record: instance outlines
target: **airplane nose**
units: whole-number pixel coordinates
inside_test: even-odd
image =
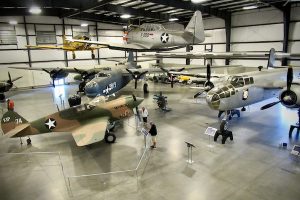
[[[217,93],[211,92],[209,92],[206,97],[206,100],[208,104],[211,109],[218,110],[220,106],[220,97]]]
[[[98,90],[98,85],[96,81],[91,81],[87,83],[85,87],[85,90],[86,96],[90,97],[94,97],[98,95],[99,91]]]

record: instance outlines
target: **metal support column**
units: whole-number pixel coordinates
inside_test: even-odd
[[[96,37],[97,39],[95,40],[99,41],[98,28],[98,22],[94,22],[96,23],[96,29],[95,27],[96,31]],[[98,47],[97,52],[97,57],[98,65],[100,65],[100,51]]]
[[[289,42],[289,37],[290,21],[291,5],[289,2],[283,9],[283,21],[284,27],[283,46],[283,52],[286,53],[288,52]],[[288,64],[288,60],[287,58],[283,58],[282,61],[282,65],[285,66]]]
[[[190,52],[191,48],[190,44],[189,46],[188,44],[186,47],[186,52]],[[186,58],[186,65],[190,65],[190,58]]]
[[[226,52],[230,52],[231,48],[230,50],[231,36],[231,13],[228,13],[225,18],[225,23],[226,39]],[[229,59],[226,59],[225,62],[226,65],[229,65],[230,61]]]
[[[24,26],[26,37],[26,44],[29,45],[30,45],[29,42],[29,36],[27,27],[26,18],[27,17],[23,16]],[[29,67],[32,67],[32,63],[31,56],[30,48],[27,48],[28,57],[28,61]]]
[[[63,17],[62,19],[62,39],[64,42],[64,38],[66,34],[65,33],[65,22]],[[65,67],[68,67],[68,60],[67,51],[64,51],[64,55]]]

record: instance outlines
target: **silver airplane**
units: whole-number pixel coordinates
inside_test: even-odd
[[[139,27],[131,30],[126,34],[124,38],[126,42],[124,43],[110,43],[99,41],[92,41],[73,39],[68,41],[75,42],[80,42],[88,44],[95,44],[112,49],[122,50],[143,51],[157,51],[177,49],[183,47],[187,45],[191,45],[201,43],[205,40],[204,28],[202,19],[202,15],[200,11],[196,11],[193,16],[184,30],[169,30],[165,28],[162,24],[153,24],[147,23],[143,24]]]

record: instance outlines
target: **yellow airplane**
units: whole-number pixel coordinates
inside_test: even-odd
[[[66,51],[72,51],[72,56],[74,60],[76,58],[75,51],[91,51],[91,53],[92,59],[96,59],[95,58],[94,50],[98,49],[103,47],[104,46],[99,46],[95,47],[90,44],[77,42],[67,41],[65,36],[63,36],[63,44],[62,46],[48,45],[26,45],[27,48],[42,49],[60,49]],[[81,35],[73,37],[82,40],[89,40],[91,39],[87,36],[82,36]]]

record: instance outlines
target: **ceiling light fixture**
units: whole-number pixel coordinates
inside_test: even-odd
[[[40,7],[31,7],[29,10],[30,13],[35,14],[40,14],[42,11]]]
[[[19,23],[15,20],[11,20],[10,22],[9,20],[9,24],[13,25],[17,25]]]
[[[247,10],[259,8],[258,7],[257,5],[252,5],[254,6],[246,6],[242,8],[245,10]]]
[[[83,27],[87,27],[89,25],[86,23],[82,23],[81,26]]]
[[[132,16],[128,14],[124,14],[120,16],[121,18],[126,19],[130,18]]]
[[[169,21],[171,22],[179,20],[178,18],[170,18]]]
[[[205,2],[206,1],[208,0],[191,0],[191,2],[196,4]]]

